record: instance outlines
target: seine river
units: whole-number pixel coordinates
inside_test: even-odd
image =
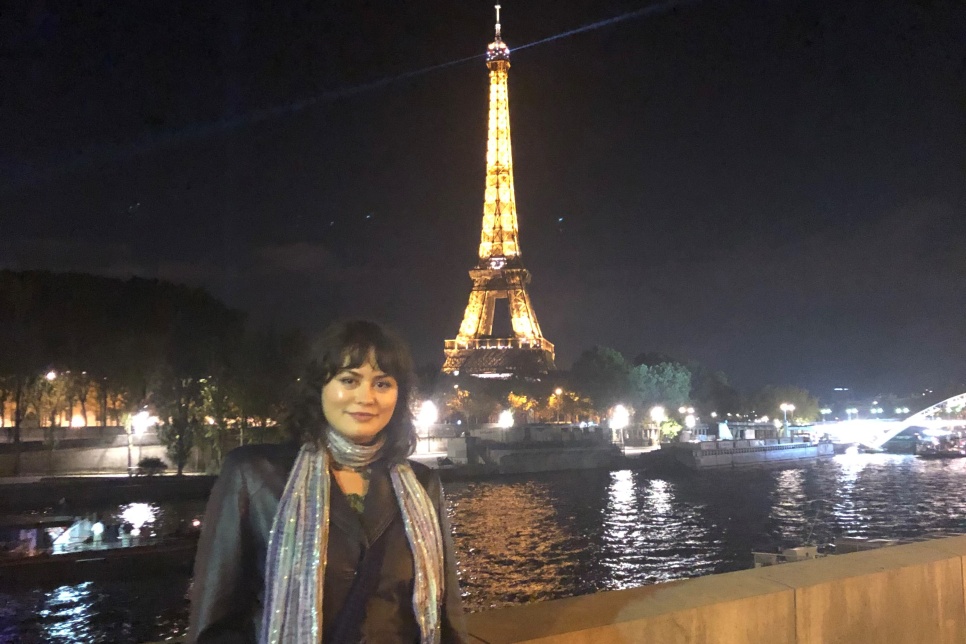
[[[834,540],[835,536],[910,537],[938,531],[966,532],[966,460],[926,461],[912,456],[846,455],[798,469],[682,474],[669,478],[654,478],[645,471],[571,472],[447,484],[466,608],[470,611],[643,585],[752,567],[752,551]],[[94,583],[11,592],[0,589],[0,642],[44,642],[69,643],[158,641],[183,634],[187,617],[186,575],[175,575],[124,582]],[[164,532],[174,516],[187,516],[201,508],[201,503],[148,507],[148,527]]]

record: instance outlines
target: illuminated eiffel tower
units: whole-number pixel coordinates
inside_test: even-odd
[[[463,373],[486,377],[507,377],[514,374],[535,376],[555,370],[553,344],[543,337],[527,291],[530,274],[522,264],[518,240],[518,229],[513,180],[508,95],[509,49],[501,38],[500,5],[496,5],[495,40],[487,47],[486,60],[490,81],[486,179],[479,261],[476,267],[469,272],[473,285],[457,338],[445,341],[445,360],[443,371],[447,373]],[[513,334],[510,338],[492,336],[496,300],[508,299]]]

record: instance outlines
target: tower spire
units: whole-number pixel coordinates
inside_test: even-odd
[[[446,360],[442,370],[448,373],[459,372],[492,377],[513,374],[544,374],[554,369],[554,347],[542,334],[527,291],[531,273],[523,266],[520,254],[514,189],[508,94],[508,71],[510,67],[510,49],[501,39],[500,4],[496,8],[495,40],[487,47],[486,62],[490,78],[488,129],[482,226],[477,266],[469,272],[474,285],[456,338],[445,342]],[[513,335],[495,338],[493,330],[496,301],[507,299]]]

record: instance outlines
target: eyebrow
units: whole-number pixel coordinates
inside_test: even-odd
[[[359,372],[349,368],[345,368],[339,373],[348,373],[356,377],[363,378],[364,376]],[[394,379],[394,377],[390,374],[380,372],[372,377],[375,379]]]

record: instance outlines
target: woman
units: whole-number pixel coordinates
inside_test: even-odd
[[[227,457],[208,503],[195,566],[188,642],[245,642],[306,644],[313,642],[464,642],[461,604],[448,520],[439,479],[429,468],[407,460],[416,442],[409,407],[413,376],[410,354],[402,341],[373,322],[355,321],[331,326],[322,339],[318,361],[324,424],[301,445],[248,445],[232,451]]]

